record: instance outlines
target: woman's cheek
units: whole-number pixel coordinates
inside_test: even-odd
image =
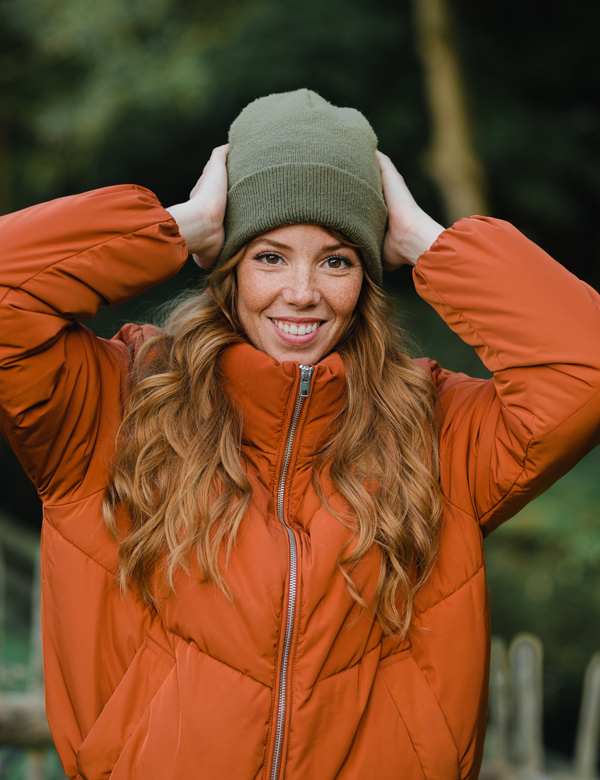
[[[241,303],[243,301],[245,307],[253,311],[259,311],[267,306],[272,296],[270,288],[269,280],[264,278],[266,274],[256,274],[246,271],[245,273],[241,273],[238,279],[239,290],[238,294]]]
[[[351,315],[358,301],[362,285],[362,275],[360,279],[349,279],[347,285],[333,287],[328,297],[330,305],[338,315],[346,316]]]

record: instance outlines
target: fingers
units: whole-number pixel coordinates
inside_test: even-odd
[[[201,175],[190,193],[190,199],[196,194],[202,183],[207,177],[225,168],[226,160],[229,149],[229,144],[225,144],[214,148],[209,159],[204,166],[203,171]]]
[[[408,191],[404,178],[397,169],[391,159],[386,155],[377,150],[376,152],[382,176],[382,181],[384,190],[388,189],[395,184],[397,187],[401,186],[404,190]]]

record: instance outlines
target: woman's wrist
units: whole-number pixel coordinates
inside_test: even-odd
[[[189,201],[165,208],[176,221],[180,234],[187,244],[188,253],[192,255],[196,263],[205,269],[212,266],[217,258],[223,243],[223,232],[222,223],[215,224],[215,219],[208,210],[193,199]]]
[[[189,254],[194,253],[200,244],[202,233],[202,228],[195,209],[189,200],[183,203],[177,204],[166,208],[177,224],[181,236],[186,242]]]
[[[419,218],[411,227],[407,232],[402,242],[401,252],[407,264],[414,266],[420,256],[430,249],[439,236],[446,229],[441,225],[423,211]]]
[[[395,224],[392,216],[384,244],[384,268],[389,271],[406,264],[414,266],[420,256],[430,248],[445,228],[430,217],[420,209],[408,222],[403,214],[402,225]]]

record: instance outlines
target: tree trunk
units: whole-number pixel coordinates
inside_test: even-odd
[[[485,193],[484,172],[473,146],[465,89],[453,36],[449,0],[413,0],[417,47],[425,72],[426,89],[431,119],[432,131],[431,146],[428,155],[429,172],[439,188],[448,222],[452,223],[462,217],[489,213]]]

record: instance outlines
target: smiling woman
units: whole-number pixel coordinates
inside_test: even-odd
[[[44,667],[48,718],[66,773],[80,780],[223,780],[364,780],[454,780],[478,777],[486,720],[489,620],[482,538],[562,475],[599,440],[600,424],[600,298],[507,223],[483,217],[465,218],[446,231],[418,207],[392,162],[378,151],[372,127],[358,111],[334,107],[307,89],[258,99],[232,124],[229,146],[217,147],[188,200],[165,210],[151,192],[135,186],[112,187],[33,207],[0,220],[0,425],[45,501],[42,552]],[[380,278],[401,264],[411,264],[416,290],[479,355],[495,377],[473,380],[407,354]],[[127,325],[110,341],[96,338],[77,318],[93,316],[100,305],[118,303],[175,274],[189,254],[210,273],[208,288],[176,301],[162,328]]]
[[[348,328],[361,291],[363,276],[362,265],[358,249],[338,242],[324,229],[315,225],[293,225],[270,231],[251,242],[238,266],[238,315],[244,331],[254,346],[280,361],[293,360],[310,365],[318,362],[334,348]]]

